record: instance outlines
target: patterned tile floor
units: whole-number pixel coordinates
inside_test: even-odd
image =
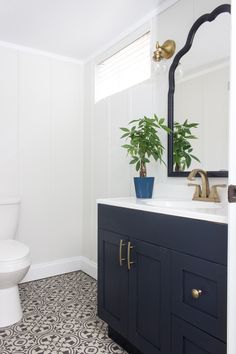
[[[12,326],[0,329],[0,354],[7,354],[108,354],[112,353],[121,354],[128,354],[107,336],[107,325],[96,316],[96,281],[83,272],[74,272],[19,285],[24,315],[22,321]]]

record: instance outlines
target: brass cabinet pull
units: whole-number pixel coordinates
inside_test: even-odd
[[[126,244],[126,242],[125,244],[121,238],[120,242],[119,251],[119,262],[120,266],[123,266],[123,261],[127,260],[124,258],[122,258],[122,252],[123,248]]]
[[[199,299],[202,294],[202,290],[198,289],[192,289],[191,294],[192,294],[192,298],[197,299]]]
[[[133,247],[135,246],[131,246],[131,242],[128,242],[127,255],[127,260],[128,270],[131,270],[131,265],[135,263],[131,261],[131,249],[135,248]]]

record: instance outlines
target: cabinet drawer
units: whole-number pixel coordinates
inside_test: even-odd
[[[195,325],[199,328],[224,341],[226,340],[226,304],[227,274],[226,267],[194,257],[174,252],[172,254],[172,312],[189,322]]]
[[[225,265],[227,264],[227,225],[223,224],[175,216],[125,208],[99,204],[98,207],[98,228],[109,231],[139,240],[150,243],[179,252],[181,252],[213,262]]]
[[[173,317],[172,320],[172,354],[226,354],[226,345],[222,342],[212,337],[204,332],[189,324],[177,318]]]

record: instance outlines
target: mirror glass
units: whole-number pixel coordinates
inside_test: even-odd
[[[205,22],[200,26],[195,35],[191,49],[181,58],[174,74],[175,80],[175,86],[173,112],[173,123],[174,125],[172,169],[173,172],[188,172],[195,168],[201,168],[207,171],[218,171],[222,172],[228,170],[228,152],[229,92],[230,88],[229,75],[230,45],[230,14],[226,12],[220,14],[211,22]]]

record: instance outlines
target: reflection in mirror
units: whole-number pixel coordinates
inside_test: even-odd
[[[224,12],[218,15],[212,22],[206,22],[202,23],[195,34],[191,49],[184,55],[180,57],[174,72],[175,87],[173,103],[172,126],[174,133],[171,138],[172,148],[168,151],[172,153],[171,162],[172,166],[169,166],[169,175],[184,175],[195,168],[201,168],[207,171],[213,176],[220,176],[227,175],[228,165],[228,127],[229,105],[229,71],[230,49],[230,13]],[[169,111],[169,120],[171,115]]]

